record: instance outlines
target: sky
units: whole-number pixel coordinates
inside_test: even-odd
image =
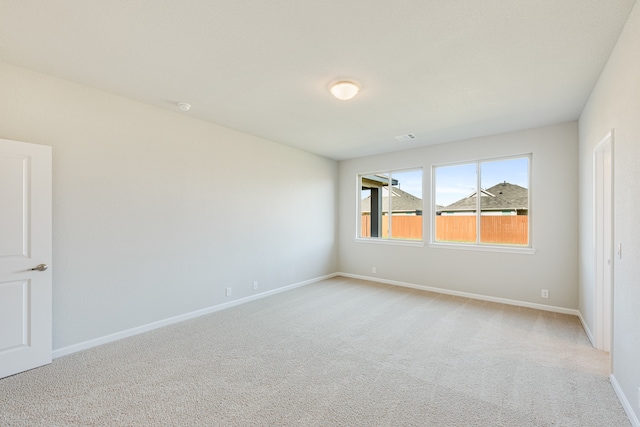
[[[436,167],[436,204],[446,206],[474,193],[477,185],[476,164],[468,164]],[[528,157],[480,163],[481,167],[481,187],[485,189],[502,182],[506,182],[528,188],[528,161]]]
[[[476,191],[477,180],[475,163],[436,167],[436,204],[446,206],[472,194]],[[486,162],[480,163],[482,176],[481,188],[488,188],[505,181],[528,189],[529,157],[518,158]],[[392,173],[393,179],[398,181],[398,185],[400,189],[417,197],[423,198],[422,186],[423,182],[423,169],[406,171],[397,171]],[[363,198],[370,195],[362,193]]]
[[[423,199],[423,193],[422,189],[423,179],[422,169],[417,170],[394,172],[392,174],[392,178],[398,181],[398,187],[405,192],[409,193],[419,198]]]

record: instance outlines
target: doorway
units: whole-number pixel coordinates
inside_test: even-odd
[[[600,141],[593,152],[594,166],[594,241],[596,286],[595,301],[595,314],[596,326],[595,334],[596,348],[610,353],[612,346],[613,310],[612,306],[613,298],[613,129]]]

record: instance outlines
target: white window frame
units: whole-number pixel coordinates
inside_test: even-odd
[[[533,242],[533,188],[532,184],[533,170],[533,153],[524,153],[515,155],[487,158],[450,163],[437,164],[431,165],[431,206],[430,213],[431,217],[430,224],[430,236],[429,246],[435,248],[462,250],[531,254],[535,253]],[[481,243],[481,197],[476,197],[477,201],[476,210],[476,242],[454,242],[436,241],[436,212],[437,208],[436,201],[436,169],[442,167],[476,164],[476,192],[478,193],[482,190],[481,183],[481,169],[480,165],[483,163],[503,161],[522,158],[528,158],[528,164],[528,245],[494,244],[496,243]]]
[[[357,173],[355,177],[356,181],[356,229],[355,242],[366,243],[407,246],[425,246],[425,241],[424,237],[425,233],[425,198],[424,200],[425,177],[424,168],[420,166],[418,167],[412,167],[397,169],[389,169],[370,172]],[[389,234],[389,238],[377,237],[361,237],[362,224],[361,222],[362,216],[362,203],[361,199],[362,191],[362,177],[368,175],[388,174],[390,187],[392,187],[393,173],[411,172],[412,171],[420,171],[422,184],[422,211],[421,220],[422,236],[420,240],[411,240],[392,237],[392,214],[387,215],[388,226]],[[389,191],[389,212],[393,211],[393,203],[390,188]]]

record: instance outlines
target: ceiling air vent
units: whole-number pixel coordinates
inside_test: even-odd
[[[395,137],[396,140],[401,141],[409,141],[417,138],[415,134],[409,133],[410,134],[400,135]]]

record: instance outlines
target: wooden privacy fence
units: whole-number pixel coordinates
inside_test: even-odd
[[[392,234],[394,238],[413,239],[422,239],[422,222],[423,216],[392,215]],[[363,215],[361,223],[361,237],[370,237],[370,215]],[[383,215],[382,224],[382,238],[388,238],[388,217]]]
[[[481,216],[481,243],[499,243],[528,245],[528,215],[520,216]],[[435,241],[476,242],[476,216],[436,216]],[[397,238],[412,239],[422,239],[422,216],[392,215],[392,235]],[[370,237],[370,215],[362,215],[361,227],[361,237]],[[388,237],[388,223],[386,215],[382,222],[382,237]]]
[[[528,245],[528,215],[518,215],[516,216],[481,216],[481,242],[486,243],[503,243],[523,245]]]

